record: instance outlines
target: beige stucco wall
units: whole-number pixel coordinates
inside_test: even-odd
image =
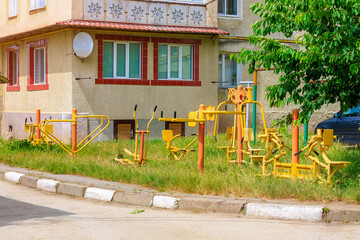
[[[196,111],[201,103],[208,105],[216,105],[218,98],[217,84],[212,84],[211,81],[217,81],[217,68],[211,67],[217,65],[218,44],[216,39],[211,39],[212,36],[181,35],[138,33],[122,33],[126,35],[134,35],[138,36],[198,39],[202,41],[199,51],[200,64],[199,75],[202,86],[189,86],[185,87],[177,86],[98,85],[94,83],[98,75],[97,40],[94,41],[94,49],[91,55],[83,61],[72,54],[72,41],[77,31],[69,30],[19,42],[20,63],[19,92],[6,92],[4,110],[6,114],[5,128],[11,125],[14,130],[13,137],[25,137],[23,126],[24,118],[33,115],[37,109],[41,109],[43,116],[64,119],[69,117],[73,108],[77,108],[79,114],[96,114],[107,115],[111,120],[118,119],[132,119],[134,105],[138,104],[137,118],[142,122],[146,123],[151,116],[154,106],[158,105],[157,119],[160,115],[160,111],[164,111],[164,117],[172,117],[175,110],[178,117],[187,117],[189,111]],[[31,41],[35,41],[40,39],[48,39],[48,72],[49,90],[37,91],[27,91],[28,57],[26,44]],[[153,43],[148,42],[148,79],[153,80]],[[2,59],[5,75],[7,75],[7,57],[6,50],[11,44],[3,45]],[[71,135],[67,126],[63,133],[59,128],[54,130],[68,141]],[[155,120],[154,125],[157,131],[156,135],[160,136],[164,123],[159,123]],[[88,31],[95,38],[95,33],[121,34],[121,32]],[[91,79],[75,80],[76,77],[83,78],[91,77]],[[191,133],[195,131],[187,130],[187,134]]]
[[[9,112],[13,111],[18,112],[32,112],[38,109],[40,109],[45,112],[52,112],[56,113],[67,112],[71,112],[71,64],[73,55],[72,54],[72,35],[68,32],[64,31],[64,32],[57,33],[41,37],[21,41],[17,42],[20,44],[19,55],[19,80],[20,92],[6,92],[5,99],[4,111]],[[27,43],[33,41],[40,40],[42,39],[48,39],[47,53],[48,75],[49,90],[35,91],[27,91],[28,79],[28,52]],[[7,59],[6,48],[13,44],[9,44],[3,46],[3,57],[4,63],[7,63]],[[7,76],[7,65],[4,66],[4,75]]]
[[[119,85],[95,85],[94,83],[97,76],[97,50],[96,46],[91,56],[83,61],[74,57],[72,72],[74,77],[91,77],[91,80],[72,81],[73,85],[73,106],[79,109],[77,111],[92,114],[106,114],[112,119],[132,119],[134,105],[138,104],[137,118],[142,119],[148,119],[151,115],[154,106],[158,104],[158,111],[164,111],[165,116],[172,117],[174,111],[177,111],[177,117],[187,117],[189,111],[198,109],[199,104],[213,105],[217,105],[217,84],[212,84],[211,81],[217,81],[217,68],[210,66],[217,66],[217,54],[218,52],[216,40],[211,40],[211,36],[164,35],[160,34],[130,33],[124,35],[131,35],[153,37],[169,37],[193,39],[201,39],[200,52],[200,66],[199,75],[203,86],[199,87],[185,86],[187,87],[175,86],[151,86]],[[148,42],[148,79],[153,80],[153,43]],[[96,32],[90,32],[94,39]],[[111,35],[115,32],[109,32]],[[95,46],[97,45],[97,41],[95,41]],[[100,33],[106,34],[105,31]]]
[[[72,19],[72,14],[73,2],[81,3],[82,0],[75,1],[71,0],[67,0],[55,1],[51,0],[46,1],[46,8],[30,11],[30,0],[18,0],[18,14],[16,17],[8,18],[8,0],[0,0],[0,5],[4,7],[0,7],[0,27],[1,25],[0,37],[17,33],[25,32],[26,31],[49,25],[53,24],[60,21]]]
[[[16,42],[19,46],[19,81],[20,91],[16,92],[9,92],[5,90],[4,105],[3,103],[4,117],[2,122],[3,135],[11,125],[13,130],[11,136],[19,138],[28,136],[24,131],[24,120],[31,116],[35,122],[35,113],[36,109],[40,109],[42,113],[42,119],[51,117],[53,118],[68,118],[72,110],[71,80],[72,81],[71,67],[73,55],[72,54],[72,34],[66,30],[62,32],[56,33],[36,38],[32,38]],[[48,78],[49,90],[31,91],[27,91],[28,79],[28,52],[27,43],[42,39],[48,39],[47,52]],[[6,48],[14,44],[12,43],[3,45],[2,52],[2,59],[4,75],[7,76],[7,52]],[[63,134],[61,130],[62,126],[58,125],[55,130],[61,138]],[[70,135],[69,130],[65,135]]]

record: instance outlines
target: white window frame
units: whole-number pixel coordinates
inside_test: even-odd
[[[34,67],[33,65],[34,69],[34,85],[42,85],[46,84],[46,47],[38,47],[40,48],[35,48],[34,51]],[[36,80],[36,51],[42,49],[44,50],[44,60],[43,58],[44,64],[44,77],[43,82],[39,81],[40,82],[36,82],[37,78]],[[39,66],[41,59],[39,59],[38,67]],[[40,78],[39,80],[41,80]]]
[[[142,74],[141,69],[142,61],[141,63],[142,58],[142,54],[141,56],[142,50],[142,46],[141,42],[129,41],[130,42],[118,41],[103,41],[113,43],[113,77],[105,77],[103,78],[114,79],[141,79]],[[130,78],[129,73],[129,58],[130,60],[129,47],[130,43],[138,43],[139,45],[139,77],[137,78]],[[125,75],[124,77],[120,76],[117,76],[117,44],[125,44],[126,57],[125,62]]]
[[[9,6],[7,7],[9,7],[8,12],[8,16],[9,18],[14,17],[18,15],[18,0],[9,0],[8,2]]]
[[[242,80],[242,76],[243,70],[242,64],[236,63],[237,64],[236,71],[236,86],[232,85],[228,84],[230,83],[225,83],[226,79],[225,71],[226,73],[225,56],[227,55],[231,55],[228,53],[220,53],[218,54],[222,56],[221,61],[219,60],[218,64],[221,64],[222,70],[222,75],[220,80],[219,78],[219,88],[229,88],[236,87],[242,83],[241,78]]]
[[[184,44],[180,45],[170,44],[165,44],[161,43],[158,45],[165,45],[168,47],[167,52],[167,78],[165,79],[160,79],[159,77],[159,80],[174,80],[189,81],[193,81],[193,73],[194,69],[193,65],[194,61],[194,46],[192,45],[188,45]],[[191,77],[190,79],[183,79],[182,76],[182,46],[191,46],[192,48],[192,58],[191,75],[190,73]],[[171,47],[179,47],[179,55],[178,60],[179,64],[178,69],[179,73],[178,74],[179,78],[171,78],[171,50],[170,52]]]
[[[46,0],[30,0],[30,11],[33,10],[44,8],[46,7]],[[43,5],[40,4],[44,3],[43,4]]]
[[[16,68],[14,68],[14,64],[12,65],[13,67],[13,75],[14,77],[15,76],[16,82],[15,84],[14,82],[14,78],[13,79],[12,86],[18,86],[19,84],[19,52],[17,51],[11,51],[11,54],[13,54],[12,58],[13,60],[13,64],[15,61],[16,65]],[[16,73],[14,76],[14,69],[15,71],[16,69]],[[16,56],[15,59],[16,58],[14,62],[14,55]]]
[[[225,13],[219,13],[218,11],[218,15],[220,18],[224,18],[235,19],[233,18],[239,19],[243,19],[243,0],[235,0],[233,1],[237,1],[237,14],[235,15],[230,14],[226,14],[226,0],[225,0],[225,4],[224,9]],[[217,0],[220,1],[222,0]]]

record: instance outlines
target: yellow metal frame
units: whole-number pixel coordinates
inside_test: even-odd
[[[123,165],[132,165],[137,166],[141,164],[139,161],[140,160],[140,156],[138,153],[138,149],[139,135],[142,132],[146,133],[144,154],[142,161],[146,162],[147,158],[148,139],[149,137],[150,131],[149,129],[150,125],[154,118],[157,105],[154,109],[152,116],[147,125],[147,130],[143,131],[138,130],[138,122],[136,118],[136,111],[137,105],[136,105],[134,110],[133,117],[136,123],[135,140],[135,150],[136,151],[132,152],[127,149],[123,149],[122,151],[124,152],[133,158],[133,159],[122,158],[117,155],[114,159],[114,161],[118,162]]]
[[[252,88],[248,87],[250,88],[245,88],[246,93],[244,97],[239,106],[240,111],[227,111],[226,110],[227,114],[231,114],[238,113],[234,117],[234,126],[230,129],[232,129],[232,136],[231,140],[230,145],[226,146],[221,146],[217,148],[223,149],[225,154],[227,158],[227,163],[235,163],[237,160],[231,160],[231,154],[237,153],[237,149],[235,147],[236,141],[237,123],[237,117],[240,117],[241,126],[241,130],[244,135],[243,141],[245,148],[241,153],[247,154],[250,158],[252,163],[255,161],[262,163],[262,156],[259,155],[259,152],[266,149],[253,149],[250,143],[254,137],[252,136],[247,136],[244,125],[246,121],[246,107],[245,109],[246,104],[256,104],[260,106],[263,122],[263,127],[265,130],[267,129],[264,111],[261,103],[257,101],[253,101],[251,92]],[[234,98],[233,94],[237,89],[229,89],[227,101],[222,102],[217,106],[216,111],[219,112],[220,107],[226,104],[232,104],[236,109],[236,103],[234,102]],[[218,118],[218,114],[216,114],[215,119],[214,136],[216,136],[217,130]],[[252,131],[252,129],[248,127],[248,131]],[[252,139],[249,142],[248,139]]]
[[[299,179],[316,178],[328,184],[332,184],[332,178],[337,171],[342,167],[345,167],[352,162],[340,161],[331,161],[328,157],[326,153],[336,137],[333,134],[332,129],[318,129],[317,135],[314,135],[304,148],[296,154],[299,154],[303,151],[307,150],[305,157],[312,160],[312,164],[308,165],[295,162],[287,163],[280,162],[280,159],[286,155],[284,148],[292,149],[287,147],[281,139],[282,135],[278,134],[276,129],[268,129],[258,136],[265,144],[267,151],[266,155],[262,159],[261,163],[263,175],[273,175],[282,178],[295,178]],[[273,163],[273,171],[268,174],[267,171],[267,166],[271,163]],[[321,167],[325,169],[327,177],[323,177],[320,171]],[[318,157],[319,155],[315,148],[319,151],[322,158],[322,160]],[[280,152],[271,158],[270,157],[278,151]]]
[[[35,124],[31,121],[28,125],[26,118],[25,122],[24,127],[25,132],[29,132],[27,140],[34,146],[36,146],[41,145],[45,143],[49,146],[53,143],[53,141],[44,135],[41,135],[40,139],[37,139],[36,136],[36,128],[39,126]],[[53,125],[49,125],[48,127],[47,125],[47,131],[52,133],[53,131]]]
[[[173,140],[182,136],[179,134],[173,136],[173,131],[171,130],[163,130],[162,132],[163,142],[164,140],[167,144],[166,149],[168,150],[175,160],[181,160],[187,152],[196,151],[194,150],[188,149],[199,137],[197,133],[196,136],[189,144],[182,148],[180,148],[173,146],[172,145]]]
[[[56,120],[58,119],[50,120],[45,120],[41,121],[38,125],[32,123],[32,121],[30,125],[25,123],[25,131],[29,131],[28,141],[30,141],[33,145],[37,145],[41,144],[45,141],[49,146],[52,142],[56,144],[66,152],[70,155],[73,156],[80,151],[91,142],[102,132],[109,126],[110,121],[108,117],[104,115],[96,115],[78,116],[77,114],[73,114],[72,119]],[[53,134],[53,123],[66,122],[71,123],[77,125],[78,118],[100,118],[100,125],[79,143],[77,145],[76,151],[74,151],[67,145],[58,138]],[[41,130],[42,135],[40,140],[36,139],[35,132],[37,127]],[[104,119],[108,120],[106,126],[102,127],[104,123]],[[91,137],[94,133],[95,135]]]

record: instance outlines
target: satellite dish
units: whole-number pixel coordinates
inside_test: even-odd
[[[93,40],[89,33],[83,32],[78,32],[74,38],[73,43],[73,49],[75,53],[75,55],[81,58],[85,58],[89,56],[92,52],[93,48]]]

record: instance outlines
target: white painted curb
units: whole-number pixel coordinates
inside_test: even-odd
[[[39,179],[37,182],[37,187],[38,189],[50,192],[56,193],[57,189],[57,185],[60,183],[57,181],[56,181],[48,179]]]
[[[323,207],[319,206],[309,206],[293,205],[271,204],[248,203],[246,207],[246,216],[252,216],[268,218],[272,218],[288,220],[294,220],[315,221],[321,221],[322,219]]]
[[[5,179],[12,182],[19,183],[20,183],[20,178],[26,174],[23,174],[15,172],[6,172],[5,175]]]
[[[85,192],[84,198],[93,199],[97,200],[106,201],[110,202],[112,199],[114,195],[115,191],[111,190],[104,189],[98,188],[93,188],[89,187],[91,188],[87,188]]]
[[[173,209],[178,208],[179,204],[179,199],[171,197],[163,196],[154,196],[152,205],[155,207],[162,208]]]

